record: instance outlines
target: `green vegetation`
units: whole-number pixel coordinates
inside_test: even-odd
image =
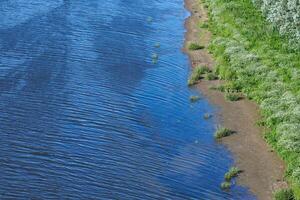
[[[201,97],[193,95],[193,96],[190,97],[190,101],[192,102],[196,102],[201,99]]]
[[[233,134],[234,132],[231,130],[223,127],[219,127],[221,128],[218,128],[214,135],[215,138],[217,139],[221,139],[221,138],[229,136]]]
[[[209,48],[210,52],[212,52],[217,62],[217,67],[216,71],[220,79],[227,80],[228,83],[237,86],[246,97],[255,101],[259,104],[264,123],[267,129],[266,139],[285,161],[287,165],[286,177],[289,182],[296,197],[300,200],[300,77],[300,52],[290,45],[289,39],[281,35],[274,25],[268,22],[259,9],[254,6],[251,0],[204,0],[204,4],[208,7],[210,20],[209,27],[213,36],[213,40]],[[268,6],[276,6],[277,4],[268,3]]]
[[[231,181],[231,179],[238,176],[241,172],[241,170],[236,167],[231,167],[229,171],[226,173],[224,177],[226,181]]]
[[[274,200],[294,200],[296,199],[292,190],[290,189],[284,189],[277,191],[274,195]]]
[[[199,67],[195,67],[195,69],[194,69],[192,74],[189,79],[188,84],[190,86],[191,86],[197,83],[202,77],[202,75],[210,71],[208,67],[204,66],[197,66]]]
[[[209,27],[209,26],[208,22],[202,22],[199,27],[205,29]]]
[[[188,49],[193,51],[196,50],[200,50],[205,48],[205,46],[197,44],[198,43],[190,43]]]
[[[237,101],[241,99],[241,96],[239,94],[235,93],[227,92],[225,95],[225,99],[229,101]]]
[[[218,77],[215,73],[211,72],[207,73],[206,73],[204,78],[207,80],[214,80],[218,79]]]
[[[221,185],[221,189],[226,190],[230,189],[231,185],[231,183],[227,181],[223,182]]]

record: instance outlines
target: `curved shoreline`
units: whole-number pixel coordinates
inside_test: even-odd
[[[211,86],[219,85],[223,81],[209,81],[201,80],[201,82],[196,86],[201,92],[211,103],[219,108],[217,115],[220,123],[224,126],[238,132],[227,138],[222,139],[222,143],[226,145],[233,154],[235,158],[235,163],[243,172],[238,179],[238,183],[247,187],[256,195],[258,199],[272,199],[272,195],[275,190],[283,187],[287,187],[287,183],[283,180],[285,167],[283,162],[276,153],[272,151],[263,138],[263,129],[255,125],[259,118],[259,111],[256,104],[246,99],[235,102],[229,102],[225,100],[223,93],[215,90],[210,90]],[[212,57],[207,50],[188,51],[187,44],[192,41],[197,42],[206,46],[210,43],[211,34],[207,30],[199,28],[198,23],[209,20],[207,14],[203,6],[201,5],[199,0],[185,0],[185,7],[190,11],[191,15],[186,21],[185,26],[187,31],[185,37],[185,44],[184,51],[189,57],[192,67],[203,65],[213,68],[214,62]]]

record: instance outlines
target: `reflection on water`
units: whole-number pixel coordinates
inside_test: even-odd
[[[188,97],[195,92],[188,89],[186,85],[189,64],[185,55],[180,51],[184,36],[183,24],[187,13],[184,9],[182,0],[125,0],[40,1],[24,0],[2,0],[0,8],[0,170],[0,199],[196,199],[253,199],[246,189],[236,186],[229,192],[224,192],[220,188],[224,173],[233,163],[231,156],[224,147],[214,142],[212,135],[214,131],[215,120],[203,120],[203,114],[214,112],[213,108],[205,99],[191,105]],[[154,53],[159,56],[158,63],[154,64],[151,57]],[[161,47],[154,47],[158,42]]]

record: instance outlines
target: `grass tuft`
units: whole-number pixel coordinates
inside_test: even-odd
[[[197,44],[198,43],[190,43],[188,47],[188,49],[192,51],[204,49],[205,47],[205,46]]]
[[[225,99],[228,101],[237,101],[241,99],[241,96],[240,95],[235,93],[227,92],[225,95]]]
[[[221,127],[222,128],[218,128],[214,135],[215,139],[221,139],[221,138],[229,136],[233,134],[235,132],[227,128]]]
[[[191,86],[197,83],[202,77],[202,75],[210,71],[208,67],[204,66],[200,66],[196,67],[193,71],[192,74],[189,79],[188,84],[190,86]]]
[[[231,188],[231,183],[227,181],[223,182],[221,185],[221,189],[223,190],[227,190]]]
[[[194,96],[190,96],[190,102],[191,102],[193,103],[198,101],[202,98],[200,96],[192,95]]]
[[[218,78],[219,77],[214,74],[216,73],[211,72],[210,73],[206,73],[204,78],[206,79],[204,80],[217,80]]]
[[[239,168],[235,167],[231,167],[227,173],[226,173],[224,177],[226,181],[229,181],[233,178],[238,176],[241,172],[241,170]]]

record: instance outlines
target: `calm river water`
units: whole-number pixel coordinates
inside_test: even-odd
[[[188,58],[181,51],[184,39],[184,21],[188,14],[181,0],[0,0],[0,199],[118,199],[122,200],[147,199],[210,199],[214,200],[229,199],[255,199],[246,188],[235,186],[228,192],[222,191],[220,187],[224,174],[234,162],[226,148],[213,140],[213,133],[217,123],[215,119],[203,120],[203,114],[215,112],[215,108],[204,99],[192,104],[189,100],[190,95],[198,93],[186,87],[190,68]],[[153,62],[153,57],[158,57],[157,62]]]

